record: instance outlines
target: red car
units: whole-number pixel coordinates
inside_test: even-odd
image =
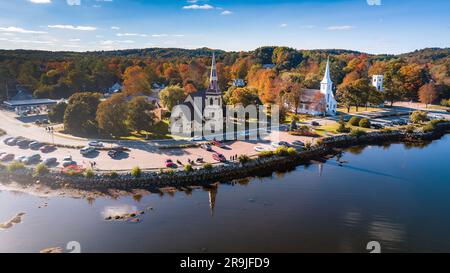
[[[166,167],[171,168],[176,168],[177,166],[171,159],[167,159],[165,162]]]
[[[44,153],[49,153],[57,149],[56,148],[56,147],[52,145],[46,145],[42,147],[39,150]]]
[[[218,153],[214,153],[212,156],[214,160],[221,162],[225,162],[226,161],[226,157],[225,159],[224,155]]]
[[[214,140],[210,143],[213,145],[217,147],[221,147],[220,148],[224,147],[224,144],[219,141],[215,140]]]

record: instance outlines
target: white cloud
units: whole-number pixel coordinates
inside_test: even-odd
[[[119,44],[128,44],[135,43],[135,41],[131,40],[103,40],[99,42],[101,43],[100,44],[105,46]]]
[[[75,42],[82,41],[80,39],[76,38],[74,39],[69,39],[69,42]]]
[[[95,27],[89,26],[82,26],[64,25],[48,25],[48,28],[66,29],[72,30],[89,31],[94,31],[98,28]]]
[[[34,34],[43,34],[47,32],[39,31],[28,30],[18,27],[14,27],[10,26],[12,27],[0,27],[0,32],[13,32],[17,33]]]
[[[81,0],[68,0],[66,1],[68,5],[73,6],[77,5],[76,6],[82,5],[81,4]]]
[[[50,4],[51,2],[51,0],[27,0],[30,2],[36,4]]]
[[[147,34],[131,33],[118,33],[115,35],[119,37],[134,36],[143,37],[147,37]]]
[[[221,15],[229,15],[233,14],[233,12],[228,10],[226,10],[222,12]]]
[[[191,9],[198,10],[196,9],[205,10],[214,9],[214,7],[208,4],[199,5],[197,4],[192,4],[194,5],[183,6],[183,9]]]
[[[356,27],[348,25],[343,25],[341,26],[331,26],[327,27],[328,30],[335,31],[350,30]]]
[[[305,29],[312,29],[318,27],[315,25],[303,25],[301,26],[300,27],[300,28]]]
[[[281,26],[279,27],[284,28],[288,26],[289,25],[285,23],[279,25]]]
[[[113,26],[112,25],[111,30],[118,30],[121,28],[117,26]]]
[[[169,35],[165,34],[153,34],[152,37],[166,37]]]

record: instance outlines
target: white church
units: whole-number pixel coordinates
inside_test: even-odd
[[[320,84],[320,90],[314,89],[303,89],[301,94],[300,103],[297,112],[306,114],[315,115],[328,115],[332,116],[336,115],[337,109],[337,102],[332,91],[333,85],[330,75],[330,71],[329,58],[327,62],[324,76]]]

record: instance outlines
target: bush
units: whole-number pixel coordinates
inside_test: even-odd
[[[353,129],[350,133],[351,136],[359,137],[366,134],[367,133],[363,130],[359,129]]]
[[[207,170],[211,170],[213,167],[214,166],[210,163],[205,163],[207,164],[204,164],[203,168]]]
[[[34,171],[33,177],[34,175],[35,177],[43,175],[48,173],[49,171],[48,167],[43,163],[41,163],[37,165]]]
[[[410,116],[410,118],[411,122],[416,123],[420,123],[425,122],[429,120],[427,112],[421,111],[414,111]]]
[[[297,152],[295,148],[291,147],[290,146],[287,150],[287,154],[290,156],[296,156],[297,154]]]
[[[93,170],[91,169],[87,169],[84,171],[84,175],[86,178],[90,178],[94,177],[95,174]]]
[[[258,153],[258,157],[263,158],[271,157],[275,154],[274,153],[273,151],[262,151]]]
[[[361,118],[357,116],[352,116],[348,122],[348,124],[352,125],[353,126],[359,126],[359,121],[360,123]]]
[[[188,164],[184,165],[184,171],[187,172],[191,172],[192,170],[192,165],[191,164]]]
[[[119,178],[117,177],[119,176],[117,172],[113,171],[114,172],[109,173],[109,177],[113,179]]]
[[[312,143],[310,142],[306,142],[304,147],[306,151],[307,150],[310,150],[312,147]]]
[[[131,170],[131,176],[134,178],[139,178],[141,176],[141,172],[142,172],[140,167],[137,166],[135,167]]]
[[[339,122],[339,127],[335,130],[339,133],[349,133],[351,129],[345,126],[346,124],[342,116],[341,115]]]
[[[1,163],[0,164],[0,170],[2,170],[6,169],[6,166]]]
[[[6,134],[6,131],[2,129],[0,129],[0,136],[2,136]]]
[[[240,163],[244,164],[250,161],[250,157],[246,155],[242,154],[243,155],[239,155],[238,159]]]
[[[20,170],[25,169],[25,165],[23,163],[19,162],[13,162],[11,163],[7,166],[8,173],[9,172],[13,172],[17,170]]]
[[[426,132],[431,132],[435,130],[435,125],[431,123],[429,123],[422,127],[423,132],[428,133]]]
[[[405,131],[407,133],[413,133],[415,130],[415,126],[411,124],[410,124],[406,126]]]
[[[284,146],[279,146],[279,148],[278,146],[274,152],[276,155],[281,156],[287,156],[288,154],[288,148]]]
[[[369,120],[370,119],[364,118],[362,118],[359,122],[359,127],[366,128],[370,128],[371,124]]]

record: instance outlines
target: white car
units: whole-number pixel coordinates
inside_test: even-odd
[[[104,146],[103,143],[102,143],[98,141],[91,141],[87,144],[91,147],[102,147]]]
[[[277,148],[281,146],[285,146],[288,147],[290,146],[289,143],[288,143],[284,141],[279,141],[275,142],[272,142],[271,145],[273,148]]]
[[[80,150],[80,154],[85,155],[87,155],[95,151],[96,150],[92,147],[85,147],[81,149]]]
[[[254,149],[256,152],[260,152],[268,150],[267,149],[261,146],[255,146]]]
[[[63,161],[72,161],[72,156],[70,155],[66,156],[63,158]]]

